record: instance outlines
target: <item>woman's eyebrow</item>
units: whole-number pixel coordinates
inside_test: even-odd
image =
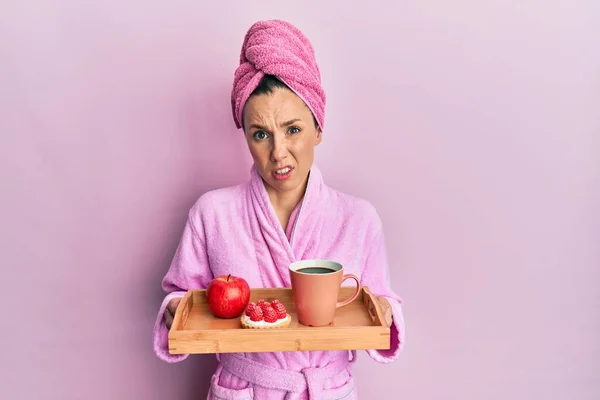
[[[249,129],[252,129],[267,130],[267,128],[257,123],[252,123],[251,125],[250,123]],[[294,123],[301,121],[301,119],[299,118],[295,118],[288,121],[282,123],[280,126],[288,126],[293,124]]]
[[[249,127],[249,129],[255,128],[256,129],[262,130],[266,130],[266,128],[258,124],[254,123],[252,123]]]
[[[297,118],[284,122],[284,123],[280,125],[283,126],[288,126],[296,122],[301,121],[301,119]]]

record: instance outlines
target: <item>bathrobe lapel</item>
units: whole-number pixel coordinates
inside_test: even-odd
[[[257,261],[263,283],[267,287],[291,287],[288,269],[290,263],[300,259],[315,257],[313,252],[319,239],[319,232],[323,222],[322,205],[327,203],[326,192],[321,173],[314,165],[310,173],[306,191],[296,219],[293,223],[292,234],[289,241],[277,217],[268,195],[262,179],[254,165],[251,170],[249,197],[250,211],[256,218],[250,218],[251,230],[256,250]]]

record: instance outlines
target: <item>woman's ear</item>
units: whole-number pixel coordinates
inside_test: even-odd
[[[316,129],[316,138],[315,145],[317,145],[321,143],[322,139],[322,131],[320,127]]]

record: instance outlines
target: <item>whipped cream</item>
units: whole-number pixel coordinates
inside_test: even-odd
[[[274,322],[270,323],[263,320],[259,321],[252,321],[249,316],[245,315],[242,317],[244,318],[244,322],[248,325],[263,327],[272,325],[284,322],[291,318],[289,315],[286,315],[286,318],[280,319]]]

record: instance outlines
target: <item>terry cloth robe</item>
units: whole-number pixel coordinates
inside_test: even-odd
[[[366,201],[340,192],[326,186],[319,170],[314,165],[310,172],[305,195],[290,219],[285,233],[271,205],[263,182],[257,170],[252,166],[250,181],[239,185],[210,191],[202,195],[190,210],[183,234],[171,265],[161,285],[167,294],[159,310],[153,332],[154,349],[158,357],[167,362],[180,362],[189,355],[171,355],[168,351],[168,333],[163,315],[167,304],[173,297],[183,297],[188,289],[205,289],[210,281],[217,276],[230,274],[244,278],[252,288],[291,287],[288,265],[296,260],[321,258],[336,260],[344,266],[345,273],[355,274],[375,295],[384,296],[390,304],[392,312],[391,346],[389,350],[367,350],[368,355],[380,363],[390,363],[398,357],[404,342],[404,323],[400,298],[390,288],[382,223],[374,207]],[[209,400],[266,400],[335,399],[354,400],[358,398],[352,374],[352,365],[356,356],[356,351],[309,351],[305,352],[284,352],[217,354],[218,365],[210,383]],[[343,284],[351,286],[355,281],[349,280]]]

